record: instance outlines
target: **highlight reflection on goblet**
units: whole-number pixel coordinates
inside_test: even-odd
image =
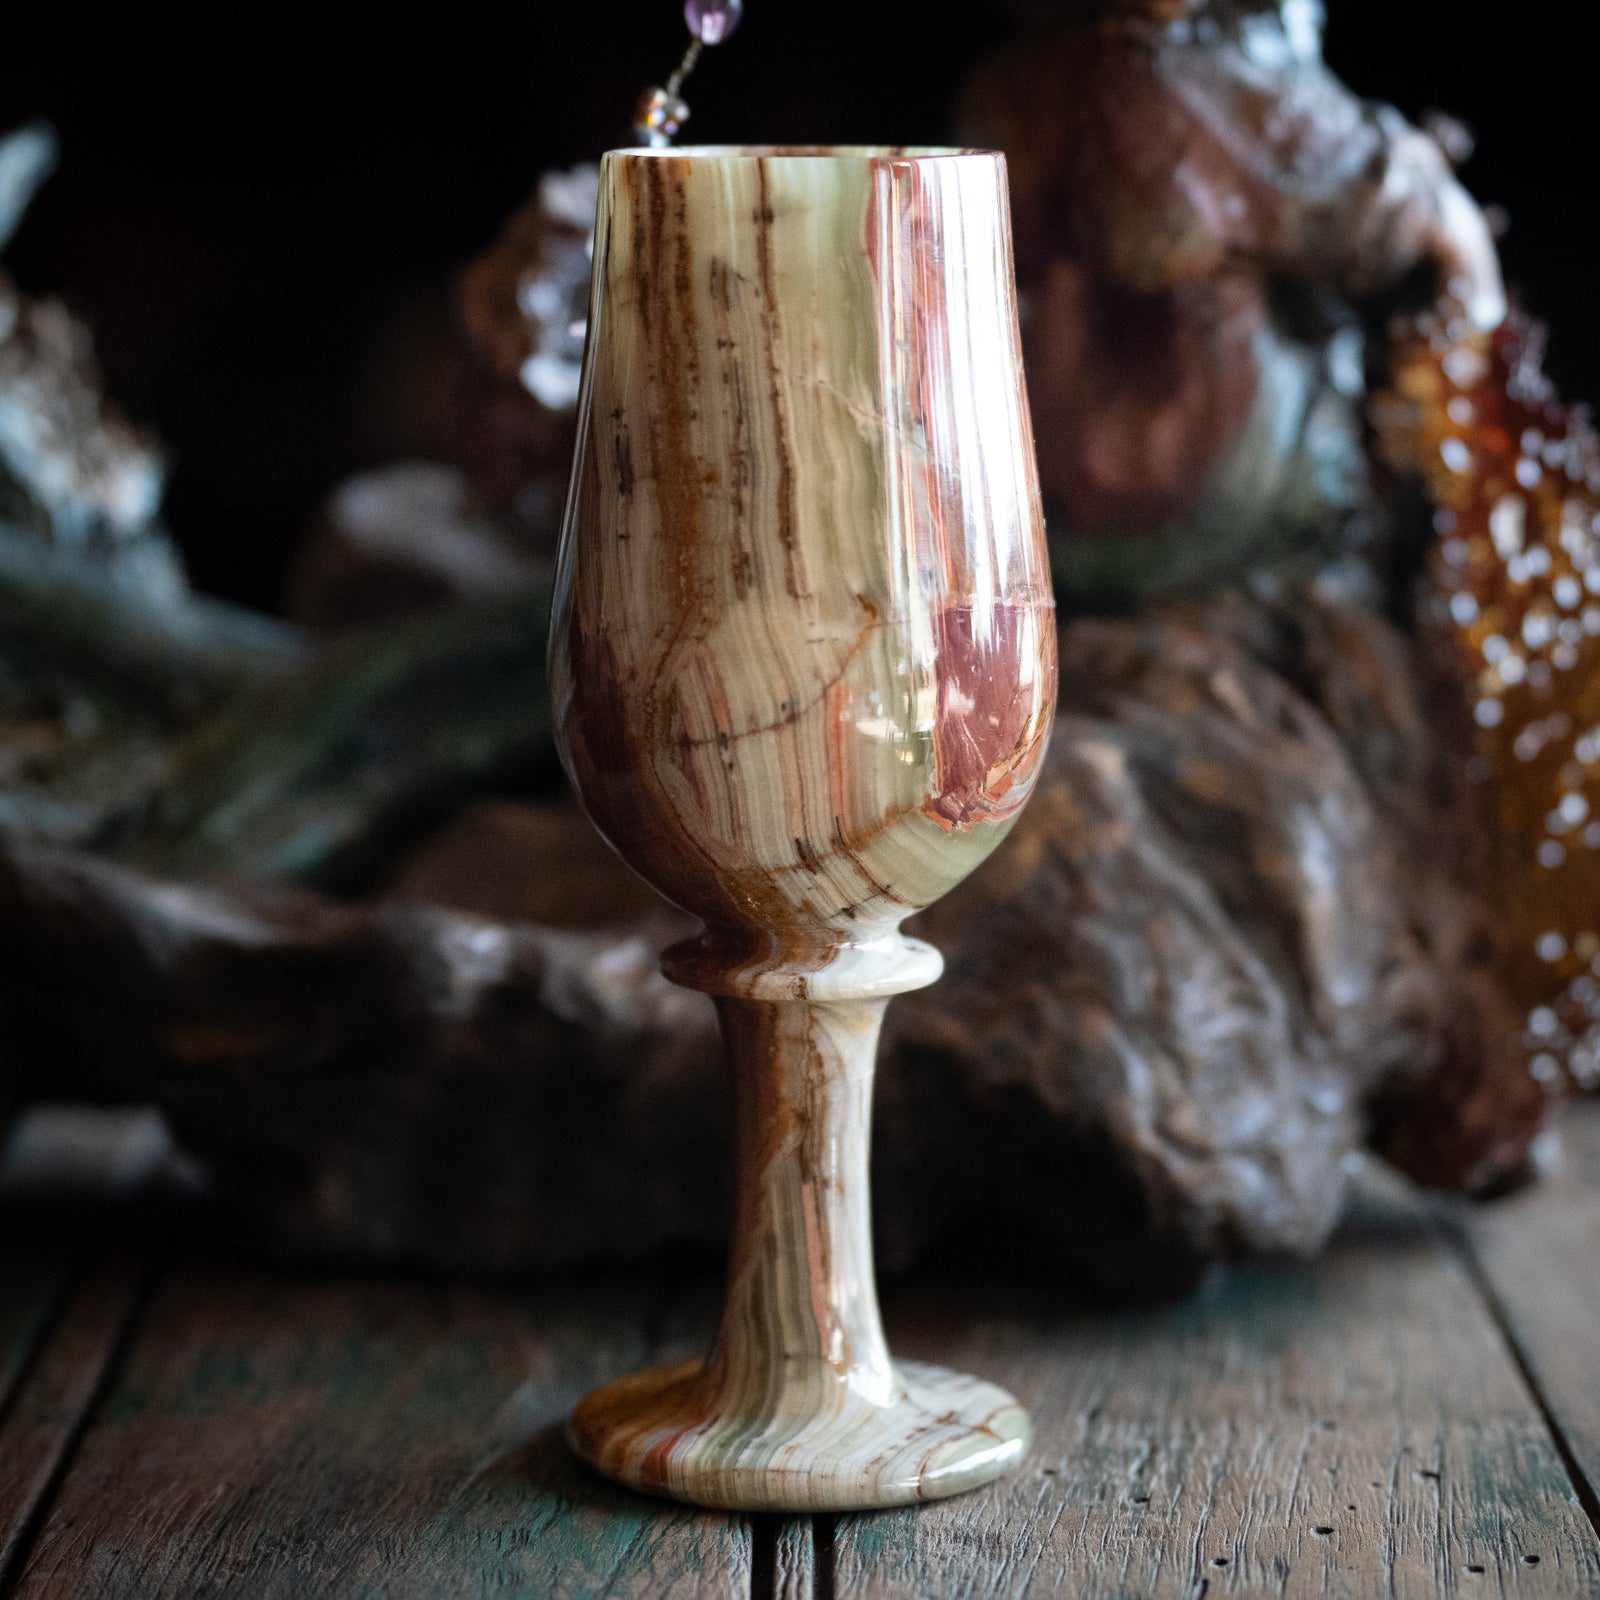
[[[993,153],[931,150],[710,148],[610,153],[602,168],[579,438],[558,574],[550,666],[563,760],[586,809],[612,844],[653,885],[706,923],[702,936],[667,953],[667,976],[717,998],[737,1101],[737,1199],[725,1310],[707,1361],[625,1377],[585,1398],[568,1428],[577,1451],[602,1472],[634,1486],[707,1505],[802,1510],[864,1508],[934,1498],[990,1480],[1022,1457],[1029,1424],[1014,1399],[989,1383],[929,1366],[891,1363],[880,1326],[872,1266],[867,1169],[871,1085],[878,1033],[889,997],[934,981],[942,959],[899,925],[962,880],[1001,840],[1029,794],[1045,749],[1056,687],[1054,616],[1018,341],[1004,159]]]

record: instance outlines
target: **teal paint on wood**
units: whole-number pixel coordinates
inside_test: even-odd
[[[1579,1507],[1554,1443],[1471,1279],[1413,1202],[1391,1186],[1366,1204],[1324,1261],[1306,1267],[1255,1264],[1218,1277],[1187,1303],[1161,1311],[1108,1313],[995,1292],[990,1310],[939,1325],[925,1307],[904,1307],[895,1337],[909,1355],[961,1362],[1013,1388],[1036,1418],[1035,1450],[1017,1476],[952,1504],[838,1522],[834,1592],[843,1600],[874,1597],[1183,1596],[1335,1594],[1356,1597],[1600,1592],[1600,1544]],[[982,1290],[958,1291],[966,1306],[982,1306]]]
[[[1569,1107],[1560,1128],[1565,1152],[1553,1172],[1531,1190],[1491,1206],[1456,1208],[1453,1215],[1507,1330],[1584,1477],[1590,1514],[1600,1518],[1600,1103],[1590,1101]]]
[[[20,1595],[90,1597],[248,1593],[255,1600],[283,1597],[528,1595],[563,1600],[746,1596],[751,1586],[750,1533],[747,1519],[691,1512],[644,1499],[600,1482],[570,1457],[559,1429],[574,1399],[595,1383],[659,1353],[644,1335],[645,1292],[569,1285],[523,1296],[426,1285],[275,1278],[196,1262],[165,1284],[57,1499],[16,1592]]]
[[[778,1519],[775,1534],[774,1567],[771,1589],[773,1600],[816,1600],[817,1569],[813,1519],[809,1517],[783,1517]],[[765,1596],[756,1593],[754,1600],[766,1600]]]

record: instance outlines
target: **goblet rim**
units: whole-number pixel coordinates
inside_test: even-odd
[[[793,144],[707,144],[654,147],[646,146],[619,147],[606,153],[607,159],[660,161],[683,158],[729,162],[755,162],[780,159],[825,160],[868,164],[885,161],[924,162],[975,159],[1002,159],[1002,152],[993,148],[937,145]]]

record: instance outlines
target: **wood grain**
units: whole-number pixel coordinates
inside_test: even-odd
[[[152,1117],[60,1108],[29,1113],[11,1128],[0,1152],[0,1592],[12,1575],[138,1304],[164,1217],[145,1204],[168,1150],[165,1134]]]
[[[137,1310],[153,1268],[153,1246],[149,1230],[138,1222],[117,1231],[86,1271],[49,1335],[25,1384],[20,1386],[0,1432],[0,1585],[8,1579],[24,1557],[33,1528],[70,1456]]]
[[[0,1584],[11,1566],[36,1508],[37,1498],[28,1481],[30,1463],[18,1444],[19,1437],[33,1433],[29,1418],[17,1416],[19,1397],[33,1372],[80,1264],[86,1218],[79,1214],[65,1220],[58,1217],[41,1220],[10,1197],[0,1203]]]
[[[86,1107],[31,1113],[9,1128],[0,1144],[0,1426],[4,1422],[14,1390],[35,1359],[47,1333],[83,1267],[97,1234],[117,1211],[128,1206],[151,1183],[166,1156],[166,1138],[152,1116],[104,1114]]]
[[[809,1516],[791,1516],[759,1512],[753,1519],[753,1551],[751,1600],[817,1600],[819,1575],[813,1519]]]
[[[15,1591],[22,1596],[94,1597],[247,1593],[254,1597],[348,1596],[724,1597],[750,1591],[750,1526],[742,1519],[693,1514],[611,1488],[574,1463],[560,1436],[560,1423],[585,1387],[657,1351],[643,1332],[648,1295],[568,1285],[525,1298],[422,1285],[277,1279],[198,1262],[175,1274],[153,1301],[139,1339],[95,1419]]]
[[[1590,1490],[1585,1498],[1591,1517],[1600,1517],[1600,1104],[1589,1102],[1570,1107],[1562,1128],[1565,1158],[1540,1186],[1499,1204],[1456,1213],[1496,1311]]]
[[[1367,1201],[1326,1259],[1310,1267],[1256,1265],[1232,1271],[1183,1305],[1156,1313],[1087,1313],[1048,1303],[1006,1304],[937,1335],[907,1307],[889,1325],[908,1352],[964,1362],[1012,1387],[1038,1420],[1036,1448],[1020,1473],[960,1502],[839,1523],[834,1591],[840,1596],[1099,1596],[1572,1594],[1600,1589],[1600,1543],[1580,1508],[1553,1441],[1468,1273],[1416,1206],[1394,1189]]]
[[[14,1388],[31,1363],[53,1315],[66,1291],[77,1263],[70,1236],[64,1238],[55,1230],[44,1232],[23,1225],[14,1207],[0,1207],[0,1425],[6,1417]]]
[[[813,1524],[811,1518],[785,1518],[779,1525],[776,1541],[775,1578],[773,1589],[774,1600],[814,1600],[816,1593],[816,1557]],[[758,1594],[754,1600],[763,1600]]]

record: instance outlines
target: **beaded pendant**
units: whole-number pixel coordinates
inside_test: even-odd
[[[670,146],[691,112],[681,93],[682,85],[694,67],[704,47],[719,45],[732,35],[742,18],[743,0],[686,0],[683,16],[692,39],[686,53],[664,86],[646,88],[635,107],[633,132],[638,143],[655,149]]]

